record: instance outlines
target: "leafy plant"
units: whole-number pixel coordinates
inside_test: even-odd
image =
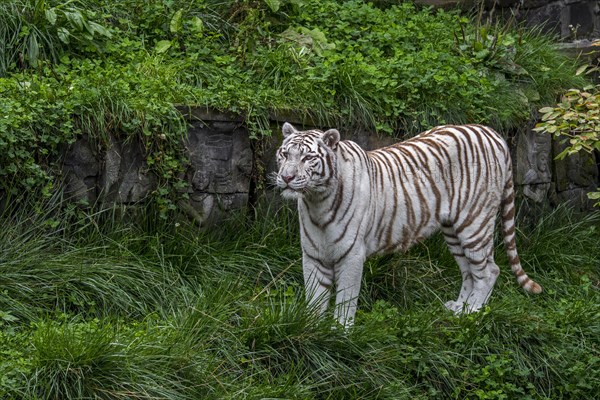
[[[15,71],[31,67],[36,68],[42,62],[47,60],[54,63],[58,62],[60,56],[66,52],[77,54],[89,52],[100,52],[106,39],[112,38],[111,30],[102,24],[97,14],[88,10],[87,3],[80,1],[38,0],[8,0],[0,3],[0,77],[6,75],[10,71]]]
[[[165,215],[174,208],[174,203],[182,194],[184,186],[181,180],[186,163],[182,145],[187,127],[181,113],[175,109],[174,103],[182,100],[190,90],[171,82],[173,71],[160,66],[160,59],[149,59],[143,63],[121,65],[117,63],[63,58],[63,63],[52,68],[47,67],[37,74],[24,73],[11,79],[0,79],[0,92],[7,99],[0,107],[4,118],[0,118],[0,147],[1,151],[0,183],[2,187],[17,192],[23,188],[27,190],[43,187],[47,195],[55,182],[54,176],[60,165],[60,150],[85,135],[99,153],[111,146],[114,139],[139,141],[144,148],[148,169],[156,175],[158,186],[155,195],[161,205],[161,214]],[[157,77],[148,80],[148,75]]]
[[[563,95],[560,103],[553,107],[544,107],[539,110],[542,114],[541,122],[533,129],[538,132],[546,132],[562,139],[561,143],[568,143],[567,147],[558,155],[556,159],[563,159],[568,156],[583,151],[591,153],[600,151],[600,85],[586,87],[582,90],[576,89],[570,89]],[[588,193],[590,199],[600,200],[600,188],[599,191]],[[600,201],[595,204],[600,207]]]
[[[11,395],[15,397],[24,396],[23,389],[25,385],[26,376],[31,373],[32,363],[29,356],[30,346],[27,340],[27,335],[21,330],[15,328],[11,325],[14,321],[10,313],[4,312],[0,312],[0,396],[5,397]]]
[[[336,126],[341,129],[375,130],[398,135],[412,134],[437,124],[474,122],[490,124],[503,131],[517,127],[530,117],[530,110],[545,104],[565,87],[581,87],[582,77],[573,77],[574,62],[560,56],[547,36],[506,26],[474,22],[455,11],[423,9],[406,2],[379,8],[358,0],[341,2],[308,0],[223,2],[218,0],[169,1],[157,0],[91,1],[15,0],[3,3],[7,23],[0,26],[10,37],[3,43],[12,46],[0,92],[6,100],[0,107],[0,186],[15,191],[44,187],[48,194],[58,184],[60,150],[83,136],[96,145],[99,155],[113,140],[134,140],[144,145],[146,165],[158,182],[153,195],[164,217],[176,208],[176,203],[187,195],[183,175],[186,168],[185,143],[186,123],[173,103],[207,107],[240,115],[254,140],[272,135],[272,116],[290,115],[311,125]],[[26,65],[15,65],[14,57],[32,40],[11,41],[24,25],[30,26],[40,49],[38,56],[25,58]],[[60,39],[58,28],[68,29],[68,43]]]
[[[28,77],[19,81],[0,78],[0,93],[3,98],[0,110],[3,116],[0,120],[0,185],[6,190],[11,190],[16,193],[23,189],[30,190],[41,187],[47,196],[53,183],[46,168],[52,157],[56,157],[59,146],[73,141],[76,135],[70,114],[73,110],[73,104],[64,99],[68,89],[56,85],[57,81],[31,82]]]

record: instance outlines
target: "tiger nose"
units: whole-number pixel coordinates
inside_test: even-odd
[[[291,181],[296,177],[294,176],[289,176],[291,175],[285,176],[286,175],[282,176],[282,180],[283,179],[285,183],[289,183]]]

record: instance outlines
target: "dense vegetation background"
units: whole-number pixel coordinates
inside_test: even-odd
[[[155,195],[165,210],[172,208],[171,199],[185,163],[181,144],[186,132],[186,124],[172,104],[204,105],[241,114],[255,139],[270,134],[269,115],[288,113],[342,129],[358,127],[401,135],[412,134],[436,124],[468,122],[487,123],[502,131],[522,127],[539,106],[552,104],[562,89],[582,87],[585,79],[575,75],[575,62],[556,51],[552,39],[513,26],[512,22],[492,23],[476,14],[471,18],[456,12],[418,8],[410,3],[376,6],[362,1],[264,0],[223,1],[219,0],[124,0],[119,2],[99,0],[10,0],[0,3],[0,163],[0,187],[17,192],[41,187],[49,191],[57,182],[56,162],[63,147],[84,134],[101,148],[107,144],[109,134],[119,139],[137,136],[144,142],[148,167],[160,181]]]
[[[348,332],[335,328],[330,318],[319,322],[303,304],[298,229],[293,211],[266,207],[255,210],[259,219],[235,218],[213,233],[200,232],[192,223],[168,217],[186,160],[181,146],[187,125],[173,104],[204,105],[241,114],[255,139],[270,134],[269,115],[288,112],[329,125],[347,128],[361,127],[395,134],[412,133],[442,122],[483,122],[505,131],[523,125],[540,106],[553,104],[563,89],[585,85],[573,62],[555,51],[552,39],[507,23],[488,23],[480,15],[419,8],[409,3],[299,0],[138,0],[108,1],[6,0],[0,6],[0,186],[4,201],[0,227],[0,399],[38,399],[359,398],[592,398],[600,389],[599,230],[599,214],[580,216],[563,207],[533,222],[520,220],[517,240],[526,271],[546,289],[541,296],[527,296],[504,271],[487,309],[474,315],[453,317],[442,305],[457,294],[461,276],[439,236],[403,255],[371,259],[365,267],[365,279],[356,326]],[[146,148],[146,163],[159,179],[155,207],[134,211],[85,209],[63,202],[57,190],[59,155],[65,146],[84,134],[102,150],[111,135],[120,139],[141,138]],[[496,251],[499,265],[507,265],[501,245]],[[28,199],[24,192],[40,193]]]

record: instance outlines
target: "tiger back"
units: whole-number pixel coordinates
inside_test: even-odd
[[[284,140],[277,152],[279,171],[276,176],[276,183],[285,198],[298,200],[304,278],[308,302],[322,313],[326,310],[331,289],[335,287],[336,299],[335,318],[346,327],[352,323],[356,310],[364,262],[369,255],[406,250],[440,229],[461,271],[463,283],[457,299],[446,302],[444,306],[456,313],[477,311],[487,302],[500,270],[494,261],[493,240],[495,223],[498,213],[502,216],[503,236],[511,268],[521,286],[532,294],[541,292],[541,287],[527,276],[521,266],[515,243],[514,207],[514,191],[510,153],[505,141],[492,129],[481,125],[439,126],[401,143],[371,151],[365,151],[352,141],[340,141],[340,133],[334,129],[323,132],[317,130],[299,131],[286,122],[283,127]]]

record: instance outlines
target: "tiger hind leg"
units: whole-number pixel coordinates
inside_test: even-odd
[[[468,261],[465,256],[463,249],[458,238],[451,227],[447,226],[443,226],[442,231],[449,250],[451,252],[460,268],[462,279],[461,289],[457,301],[451,300],[445,303],[445,307],[456,314],[462,312],[464,305],[468,297],[470,296],[473,289],[473,279],[471,273],[471,268]]]
[[[468,251],[464,251],[469,262],[471,269],[471,274],[473,281],[473,289],[466,301],[464,312],[469,313],[479,311],[483,305],[485,305],[491,294],[500,271],[493,258],[493,254],[490,248],[487,256],[484,255],[483,259],[475,257],[481,257],[482,253],[476,254],[472,254]]]
[[[458,299],[454,301],[450,301],[445,304],[447,308],[455,313],[468,313],[478,311],[488,300],[500,271],[493,258],[493,221],[489,221],[485,224],[480,226],[472,225],[457,234],[453,231],[449,234],[449,228],[442,229],[448,245],[461,271],[463,281]]]

